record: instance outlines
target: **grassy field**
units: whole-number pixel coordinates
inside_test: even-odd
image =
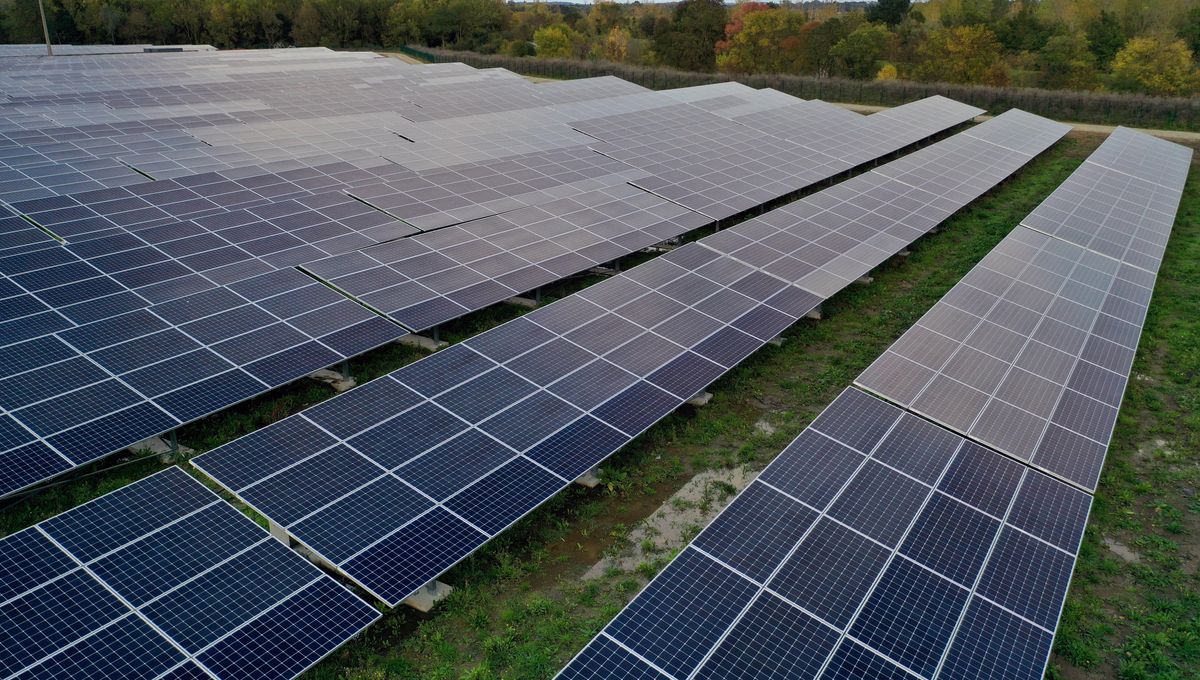
[[[1073,133],[1013,178],[948,221],[941,232],[916,243],[907,259],[897,258],[877,270],[873,285],[851,287],[824,306],[825,320],[795,324],[782,347],[766,347],[710,388],[716,397],[707,408],[681,408],[611,459],[604,467],[601,486],[562,493],[442,578],[456,589],[430,616],[400,607],[308,674],[312,678],[549,678],[586,643],[671,557],[676,546],[650,538],[632,543],[630,531],[698,472],[740,465],[760,469],[824,407],[1070,173],[1103,138]],[[1050,678],[1200,678],[1200,496],[1200,249],[1200,171],[1194,168],[1164,265],[1089,526],[1051,664]],[[181,430],[179,440],[201,452],[330,396],[328,387],[301,382]],[[0,534],[16,530],[142,477],[162,466],[153,460],[102,469],[0,510]],[[354,362],[353,373],[361,382],[420,357],[417,351],[393,345]],[[442,337],[455,342],[520,313],[517,307],[498,306],[447,327]],[[602,557],[619,552],[636,555],[637,566],[585,581],[579,577]],[[548,292],[551,298],[591,283],[579,278]],[[723,500],[729,493],[716,487],[713,500]]]

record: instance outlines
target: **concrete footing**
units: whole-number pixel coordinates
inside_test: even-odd
[[[873,282],[873,277],[867,275],[857,278],[854,283],[861,285],[869,284]]]
[[[446,598],[454,588],[439,581],[434,580],[429,582],[418,591],[404,601],[405,604],[419,611],[427,613],[432,610],[436,603]]]
[[[689,405],[696,407],[701,407],[706,405],[711,401],[713,397],[712,393],[704,391],[697,394],[685,402]]]
[[[415,347],[429,351],[436,351],[448,346],[448,342],[433,339],[425,336],[414,334],[408,334],[396,340],[395,342],[401,344]]]
[[[357,384],[354,378],[330,369],[321,369],[307,376],[311,379],[328,384],[336,392],[340,393],[353,388]]]
[[[538,307],[538,303],[535,299],[519,296],[515,296],[505,300],[506,303],[515,305],[531,309],[534,309]]]
[[[593,467],[575,480],[575,483],[586,488],[595,488],[600,484],[599,471],[599,467]]]
[[[911,251],[907,249],[904,249],[895,254],[897,257],[906,258],[911,255]]]
[[[816,320],[822,320],[822,308],[819,304],[817,307],[811,310],[806,314],[804,318]]]
[[[767,344],[776,347],[780,347],[784,345],[786,341],[786,337],[782,336],[777,336],[768,341]]]

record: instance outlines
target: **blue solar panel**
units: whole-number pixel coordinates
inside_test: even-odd
[[[312,421],[330,424],[338,440],[446,508],[463,489],[508,478],[495,469],[538,463],[565,482],[588,470],[675,409],[752,352],[834,290],[816,293],[737,259],[737,249],[754,244],[754,258],[791,256],[773,247],[816,247],[817,240],[848,251],[862,242],[852,237],[866,226],[826,209],[840,206],[864,216],[869,210],[853,203],[869,189],[897,184],[882,168],[848,192],[834,189],[816,195],[804,209],[823,216],[820,231],[794,206],[707,237],[392,373],[387,377],[415,394],[402,393],[390,416],[349,393],[312,410]],[[305,542],[317,552],[341,555],[334,566],[394,604],[435,575],[430,565],[451,566],[478,545],[479,538],[436,510],[419,520],[460,534],[446,546],[463,546],[457,559],[418,541],[404,555],[391,546],[401,540],[389,537],[360,555],[347,555],[327,506],[346,501],[321,497],[311,504],[281,497],[252,499],[255,508],[290,531],[300,505],[328,522]],[[832,499],[897,419],[885,412],[882,430],[868,413],[844,421],[820,420],[811,434],[827,443],[816,452],[797,451],[795,466],[776,465],[762,477],[777,490],[819,510]],[[312,452],[299,441],[292,451],[254,449],[238,442],[195,458],[195,464],[237,494],[255,480],[301,464]],[[856,515],[839,508],[834,515],[894,545],[933,480],[908,480],[909,470],[929,476],[912,460],[894,470],[875,463],[868,473],[912,485],[913,494],[861,504]],[[987,141],[958,138],[921,153],[921,175],[906,178],[917,184],[959,181],[964,172],[985,189],[1027,161],[1033,154],[1001,154],[987,173],[945,160],[965,143],[979,153],[996,149]],[[488,536],[542,501],[529,495],[529,488],[557,489],[540,470],[529,487],[514,477],[506,488],[494,487],[494,521],[479,521]],[[411,243],[380,247],[400,258],[425,258],[431,265],[449,257],[431,252],[413,256]],[[895,226],[933,199],[913,201],[882,227]],[[437,231],[451,249],[459,246],[465,230]],[[905,238],[888,236],[893,252],[924,232],[910,229]],[[340,520],[348,535],[363,535],[357,521],[347,514]],[[317,482],[291,485],[296,496],[315,496],[303,491]],[[404,286],[390,275],[371,270],[389,286]],[[400,532],[412,543],[405,524],[380,529]],[[1008,129],[1012,116],[987,125]],[[901,442],[893,447],[896,461],[905,456]],[[408,591],[386,579],[388,569]],[[1057,137],[1047,134],[1038,151]],[[330,446],[326,431],[315,438]],[[778,301],[781,309],[766,304],[764,298]],[[452,276],[469,275],[458,266]],[[863,274],[873,266],[859,261]]]
[[[151,677],[173,671],[169,677],[293,677],[362,630],[379,616],[378,612],[327,577],[178,468],[170,468],[0,541],[0,573],[6,574],[0,615],[7,635],[0,647],[0,670],[23,677],[114,678]]]
[[[579,677],[594,657],[593,645],[610,651],[616,645],[640,655],[674,677],[729,677],[752,672],[774,677],[1038,677],[1042,673],[1074,563],[1074,554],[1015,527],[1018,521],[1051,537],[1077,537],[1086,520],[1087,495],[940,429],[906,422],[914,416],[852,388],[841,395],[648,586],[563,672],[563,677]],[[933,479],[919,481],[885,465],[882,457],[911,462],[903,452],[921,449],[926,440],[939,470],[928,463],[920,467]],[[773,487],[777,481],[803,493],[802,477],[776,472],[811,470],[827,493],[785,496]],[[867,453],[867,457],[817,431],[840,434]],[[1054,501],[1022,504],[1022,513],[1012,512],[1022,494]],[[840,453],[846,463],[820,466]],[[996,515],[975,503],[1000,508]]]
[[[609,635],[675,677],[687,677],[699,664],[708,649],[716,643],[726,629],[750,602],[755,592],[753,584],[693,550],[686,550],[646,588],[636,601],[618,616],[607,629]],[[690,584],[703,584],[704,588],[686,588]]]
[[[722,513],[693,541],[693,545],[760,583],[766,582],[787,556],[793,547],[817,518],[817,513],[800,503],[762,484],[752,484],[743,491],[744,501]]]

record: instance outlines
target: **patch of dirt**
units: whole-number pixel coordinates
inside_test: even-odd
[[[616,555],[604,556],[582,575],[585,580],[599,578],[614,568],[624,572],[634,571],[642,562],[651,561],[677,548],[681,548],[746,486],[759,474],[748,471],[743,465],[737,468],[703,472],[695,476],[632,531],[629,536],[629,546]]]
[[[1104,537],[1103,542],[1108,549],[1127,563],[1141,563],[1141,557],[1133,550],[1115,539],[1108,537]]]

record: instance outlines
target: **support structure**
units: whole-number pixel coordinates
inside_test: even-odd
[[[708,404],[713,399],[713,394],[706,391],[702,391],[694,396],[685,403],[694,407],[702,407]]]
[[[432,580],[404,601],[405,604],[419,611],[426,613],[432,610],[436,603],[447,597],[454,588],[437,580]]]
[[[804,318],[816,320],[822,320],[822,306],[818,305],[807,313]]]
[[[175,463],[181,454],[190,455],[194,451],[187,447],[181,447],[178,443],[175,430],[172,430],[160,437],[152,437],[130,446],[127,450],[138,453],[147,451],[158,455],[160,462],[167,464]]]
[[[269,532],[272,536],[284,544],[290,546],[290,537],[286,529],[282,526],[273,521],[268,518]]]

